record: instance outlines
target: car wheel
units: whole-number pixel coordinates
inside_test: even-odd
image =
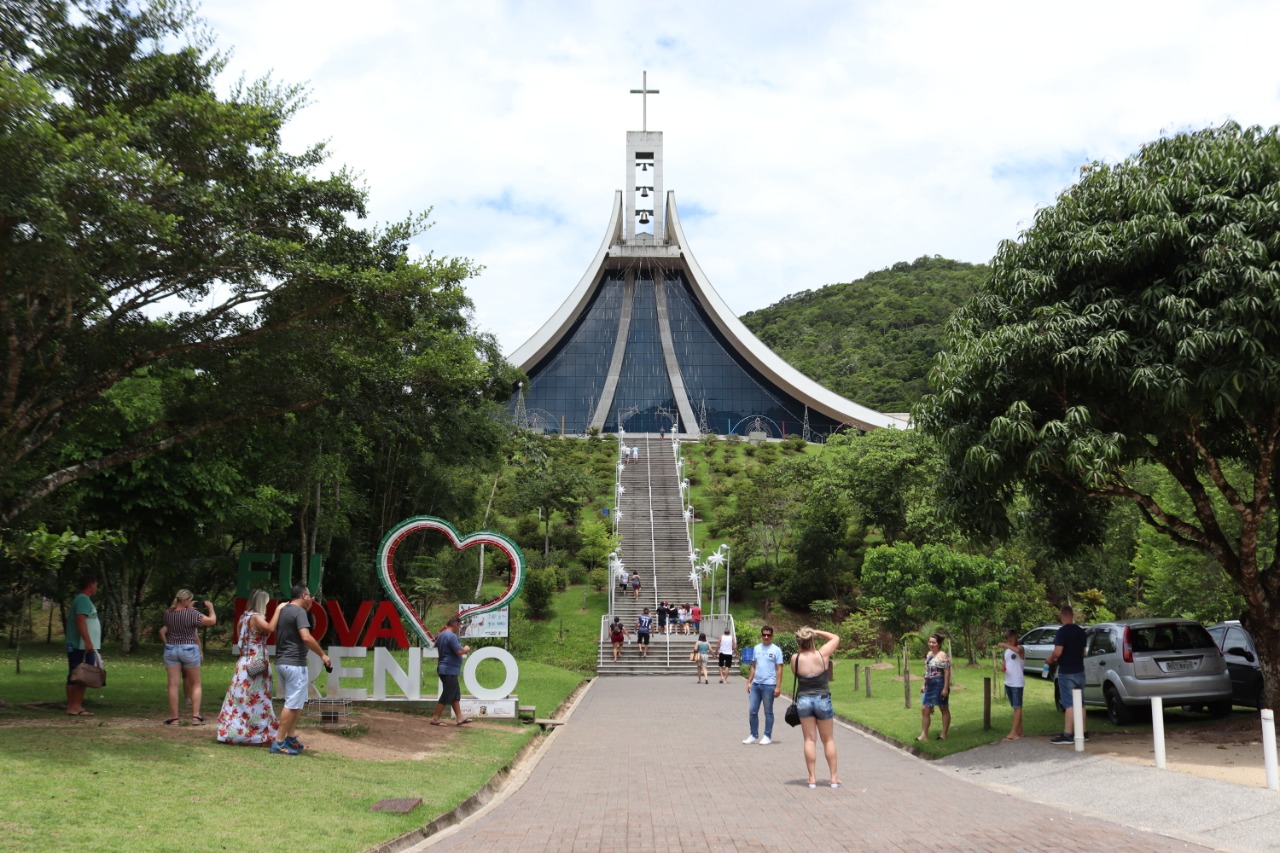
[[[1130,724],[1133,718],[1133,711],[1122,702],[1116,690],[1108,685],[1104,690],[1104,694],[1108,715],[1112,724],[1122,726]]]
[[[1210,715],[1215,718],[1227,717],[1231,712],[1232,706],[1232,702],[1229,700],[1209,703],[1207,707]]]

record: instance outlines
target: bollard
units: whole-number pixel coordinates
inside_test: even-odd
[[[1075,752],[1084,752],[1084,711],[1082,699],[1082,691],[1079,689],[1072,689],[1072,695],[1073,705],[1072,709],[1073,715],[1073,731]]]
[[[983,718],[983,730],[987,731],[991,729],[991,701],[992,677],[984,677],[984,695]]]
[[[908,669],[904,673],[904,696],[905,708],[910,709],[911,706],[910,673]]]
[[[1267,788],[1274,791],[1278,789],[1277,758],[1277,751],[1274,720],[1274,711],[1270,709],[1262,709],[1261,714],[1263,737],[1264,760]]]
[[[1166,761],[1165,738],[1163,714],[1163,702],[1161,696],[1153,696],[1150,700],[1151,706],[1152,728],[1154,745],[1155,765],[1158,769],[1166,769]]]
[[[872,694],[871,679],[871,667],[866,665],[864,672],[865,694],[867,698],[871,698]]]
[[[855,664],[854,671],[854,684],[853,686],[855,695],[859,688],[859,672],[860,668]]]

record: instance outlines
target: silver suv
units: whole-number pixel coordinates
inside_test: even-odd
[[[1125,725],[1132,721],[1135,709],[1149,707],[1151,697],[1160,696],[1166,705],[1206,706],[1217,717],[1230,713],[1232,702],[1232,685],[1224,659],[1213,639],[1200,623],[1189,620],[1162,618],[1148,618],[1095,624],[1086,630],[1084,705],[1105,706],[1112,724]]]

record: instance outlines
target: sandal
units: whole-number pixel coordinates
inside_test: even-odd
[[[166,726],[171,726],[179,723],[179,718],[172,718],[165,720],[163,724]]]
[[[473,722],[471,718],[466,718],[459,720],[456,724],[458,727],[470,724]]]
[[[434,726],[439,726],[443,727],[448,725],[448,723],[442,720],[433,720],[429,723]]]
[[[197,715],[193,715],[191,725],[196,726],[205,724],[205,717]]]

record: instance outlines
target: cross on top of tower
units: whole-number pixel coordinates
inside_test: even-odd
[[[632,89],[629,93],[642,95],[642,131],[647,131],[647,94],[658,94],[660,90],[654,89],[651,90],[647,88],[647,70],[642,72],[642,85],[641,89]]]

